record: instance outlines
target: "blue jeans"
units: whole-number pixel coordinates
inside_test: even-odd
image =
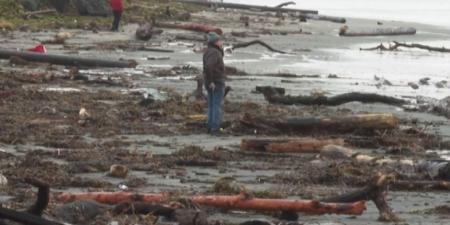
[[[208,98],[208,118],[207,125],[208,129],[211,133],[218,132],[220,129],[221,124],[222,120],[223,112],[222,112],[225,87],[225,85],[224,84],[216,83],[215,86],[214,90],[212,90],[208,87],[207,86]]]

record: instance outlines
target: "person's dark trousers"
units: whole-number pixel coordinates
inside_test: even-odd
[[[118,31],[120,20],[122,15],[122,11],[113,11],[113,14],[114,18],[111,30],[114,31]]]
[[[224,96],[225,86],[224,84],[216,83],[215,86],[214,90],[210,89],[209,87],[207,88],[208,94],[208,119],[207,123],[208,131],[213,134],[219,132],[222,120],[223,112],[222,112]]]

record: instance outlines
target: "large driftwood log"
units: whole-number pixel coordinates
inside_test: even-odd
[[[371,30],[367,30],[355,31],[349,30],[347,26],[345,26],[340,29],[339,34],[341,36],[351,37],[366,36],[384,36],[405,35],[412,35],[416,34],[417,30],[414,28],[406,28],[402,27],[398,28],[378,28]]]
[[[395,176],[378,173],[372,179],[368,185],[361,189],[348,193],[338,196],[326,198],[320,201],[327,202],[352,202],[366,200],[370,200],[374,202],[379,211],[379,220],[384,221],[398,221],[400,220],[395,214],[389,206],[386,199],[387,194],[388,186],[394,178]]]
[[[22,52],[6,50],[0,50],[0,59],[9,59],[14,56],[19,57],[27,61],[49,63],[59,65],[73,66],[88,67],[114,67],[127,68],[134,67],[138,64],[134,60],[124,61],[116,61],[100,59],[87,58],[83,58],[75,56],[55,55],[51,54],[47,54],[28,52]]]
[[[212,32],[216,32],[217,34],[222,35],[223,33],[223,31],[219,28],[212,26],[201,24],[184,24],[172,23],[162,22],[158,22],[154,24],[155,26],[163,28],[180,29],[193,31],[207,33]]]
[[[304,15],[300,15],[308,19],[314,20],[318,20],[327,21],[338,23],[346,23],[346,19],[341,17],[337,17],[322,15],[310,14],[306,14]]]
[[[394,51],[399,50],[400,47],[411,48],[416,48],[430,51],[446,53],[450,53],[450,49],[449,48],[441,47],[435,47],[421,44],[411,43],[411,44],[396,42],[398,41],[393,41],[393,44],[389,43],[387,47],[383,44],[370,48],[360,48],[360,50],[369,51],[373,50],[388,51]]]
[[[241,123],[249,127],[265,130],[285,131],[292,132],[308,133],[320,131],[335,132],[349,132],[357,130],[370,130],[393,129],[398,128],[399,120],[392,114],[362,114],[342,116],[326,117],[321,117],[299,118],[298,117],[283,119],[285,118],[261,117],[253,117],[246,113],[241,120]]]
[[[243,48],[253,45],[258,44],[264,47],[273,52],[284,54],[286,54],[288,53],[280,50],[275,49],[266,43],[262,41],[258,40],[253,40],[253,41],[241,43],[234,44],[232,45],[232,49]]]
[[[262,11],[279,12],[284,12],[286,13],[291,12],[295,13],[312,14],[318,14],[318,10],[310,10],[296,9],[286,8],[276,7],[262,6],[254,5],[240,4],[234,3],[212,2],[204,1],[190,0],[178,0],[178,2],[185,3],[201,5],[211,7],[220,7],[238,9],[249,10],[254,9]]]
[[[439,180],[431,181],[423,180],[425,181],[409,180],[397,180],[391,185],[392,189],[396,190],[409,191],[421,191],[428,190],[426,191],[435,190],[450,190],[450,181],[445,181]]]
[[[261,91],[264,95],[265,99],[270,103],[279,104],[292,105],[296,104],[307,105],[324,105],[335,106],[343,104],[350,102],[375,103],[382,103],[392,105],[402,105],[407,103],[407,101],[400,99],[388,96],[381,95],[370,93],[365,93],[355,92],[347,93],[330,97],[324,96],[293,96],[281,94],[280,88],[276,88],[264,87]]]
[[[287,153],[291,152],[300,153],[319,153],[324,146],[329,145],[345,145],[344,140],[340,139],[330,139],[320,140],[312,138],[301,138],[297,139],[241,139],[241,150],[260,151],[264,151],[276,153]]]

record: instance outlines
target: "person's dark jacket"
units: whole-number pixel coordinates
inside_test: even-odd
[[[216,46],[217,45],[209,44],[208,47],[203,56],[203,72],[204,74],[205,86],[208,87],[212,81],[216,84],[224,84],[225,82],[224,63],[223,58],[224,54],[223,50]]]

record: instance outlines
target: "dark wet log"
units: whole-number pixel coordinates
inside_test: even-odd
[[[248,37],[257,38],[260,36],[256,34],[251,34],[247,32],[242,32],[232,31],[231,34],[232,36],[237,37],[244,38]]]
[[[138,40],[140,40],[147,41],[151,39],[153,34],[153,28],[152,24],[148,23],[142,25],[140,25],[136,31],[135,35]]]
[[[296,5],[296,3],[292,1],[288,1],[290,2],[285,2],[280,4],[274,7],[277,8],[282,8],[286,6],[292,5]]]
[[[407,191],[432,191],[441,190],[446,191],[450,190],[450,181],[444,181],[440,180],[432,181],[428,181],[406,180],[397,180],[391,184],[392,188],[392,189],[396,190]]]
[[[113,212],[116,214],[145,214],[143,215],[151,214],[156,216],[160,216],[171,217],[174,212],[175,209],[163,205],[141,202],[126,202],[118,204],[114,207]]]
[[[232,45],[232,49],[243,48],[248,47],[252,45],[258,44],[264,47],[273,52],[275,52],[283,54],[287,54],[287,52],[286,52],[272,48],[271,46],[262,41],[258,40],[253,40],[253,41],[241,43],[234,44]]]
[[[4,208],[0,206],[0,219],[4,219],[9,220],[28,225],[64,225],[61,223],[59,223],[42,218],[28,213],[20,212],[13,210]]]
[[[31,225],[63,225],[59,223],[41,218],[40,216],[42,215],[44,211],[47,207],[49,202],[49,194],[50,190],[48,185],[38,180],[31,178],[29,178],[24,181],[38,188],[37,200],[34,204],[25,211],[21,212],[5,208],[0,206],[0,219],[4,219],[13,221],[24,224]]]
[[[255,91],[261,93],[268,93],[272,95],[284,95],[285,93],[285,89],[283,88],[268,86],[256,86]]]
[[[116,61],[100,59],[96,58],[97,59],[89,58],[83,58],[75,56],[55,55],[51,54],[47,54],[28,52],[23,52],[4,50],[0,50],[0,59],[9,59],[13,56],[19,57],[27,61],[51,63],[51,64],[82,67],[112,67],[129,68],[133,68],[138,64],[134,60],[122,61]]]
[[[320,140],[312,138],[301,138],[297,139],[241,139],[241,150],[260,151],[264,151],[276,153],[319,153],[324,146],[329,145],[345,145],[344,141],[341,139],[330,139]]]
[[[229,8],[238,9],[249,10],[254,9],[262,11],[279,12],[291,12],[295,13],[312,14],[318,14],[318,10],[306,10],[300,9],[282,8],[263,6],[254,5],[240,4],[233,3],[213,2],[202,1],[190,0],[178,0],[178,2],[184,3],[195,4],[210,7],[218,7]]]
[[[179,160],[175,161],[175,164],[179,166],[185,166],[202,167],[215,167],[219,164],[218,163],[217,161],[207,161],[189,160]]]
[[[355,31],[349,30],[347,26],[345,26],[340,29],[339,35],[342,36],[350,37],[367,36],[384,36],[405,35],[412,35],[416,34],[417,30],[414,28],[406,28],[402,27],[398,28],[377,28],[372,30],[360,31]]]
[[[308,19],[315,20],[327,21],[337,23],[346,23],[346,19],[341,17],[337,17],[314,14],[304,14],[306,15],[301,15]]]
[[[184,40],[200,42],[205,42],[207,40],[205,36],[203,35],[197,35],[181,34],[177,34],[175,37],[175,39],[180,40]]]
[[[351,102],[372,103],[382,103],[392,105],[403,105],[409,102],[405,100],[387,96],[370,93],[363,93],[355,92],[347,93],[330,97],[324,96],[295,96],[276,94],[280,92],[276,89],[265,88],[263,92],[265,98],[269,103],[276,104],[293,105],[297,104],[306,105],[321,105],[336,106],[347,103]]]
[[[439,52],[450,53],[450,49],[443,47],[435,47],[419,44],[412,43],[412,44],[401,43],[394,41],[396,48],[400,47],[411,48],[417,48],[425,50]]]
[[[241,123],[249,127],[261,129],[265,130],[270,129],[278,131],[282,131],[306,133],[321,131],[332,132],[349,132],[357,130],[375,130],[394,129],[398,127],[399,119],[392,114],[360,114],[343,116],[325,117],[311,117],[301,118],[297,117],[291,118],[257,117],[253,117],[247,114],[241,119]]]
[[[223,31],[219,28],[212,26],[200,24],[181,24],[173,23],[161,22],[157,22],[159,23],[155,23],[155,26],[163,28],[178,29],[188,30],[193,31],[207,33],[211,32],[215,32],[220,35],[224,34],[223,33]]]
[[[394,221],[396,222],[400,220],[389,206],[386,199],[387,195],[388,185],[394,180],[394,176],[379,173],[371,179],[369,184],[361,189],[348,193],[342,195],[326,198],[320,201],[327,202],[341,202],[345,203],[349,202],[364,201],[370,200],[374,202],[379,211],[379,221]]]

